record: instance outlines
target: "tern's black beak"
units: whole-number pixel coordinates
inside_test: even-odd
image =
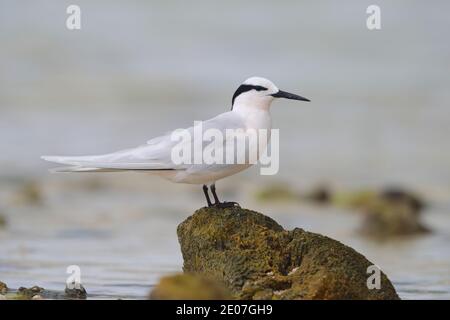
[[[301,96],[287,92],[280,90],[276,93],[271,95],[274,97],[279,98],[293,99],[292,100],[308,101],[309,102],[310,100]]]

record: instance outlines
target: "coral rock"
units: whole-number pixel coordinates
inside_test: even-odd
[[[374,264],[351,248],[333,239],[297,228],[291,231],[285,230],[274,220],[260,213],[236,207],[227,209],[205,208],[198,210],[179,225],[177,231],[184,262],[184,272],[197,273],[224,283],[236,299],[398,299],[397,293],[385,274],[381,272],[381,289],[368,289],[368,267]]]

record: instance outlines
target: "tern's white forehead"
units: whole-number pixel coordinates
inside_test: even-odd
[[[255,77],[257,76],[249,78],[242,83],[246,85],[261,86],[266,88],[270,91],[276,92],[278,89],[275,85],[274,83],[267,79],[260,77]]]

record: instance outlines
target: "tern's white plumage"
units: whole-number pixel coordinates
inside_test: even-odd
[[[217,205],[221,204],[215,193],[215,181],[234,174],[248,168],[251,164],[174,164],[171,157],[172,148],[179,142],[171,140],[171,133],[149,140],[145,145],[108,154],[87,156],[43,156],[41,159],[70,166],[56,171],[66,172],[83,172],[140,171],[156,174],[177,183],[203,184],[205,193],[207,195],[208,205],[212,205],[207,194],[206,184],[210,184]],[[280,97],[299,100],[310,101],[302,97],[279,90],[271,81],[260,77],[253,77],[246,80],[236,91],[232,100],[232,109],[211,119],[201,122],[203,130],[213,128],[225,133],[226,129],[258,130],[265,129],[270,132],[271,126],[270,105],[274,98]],[[189,127],[188,131],[193,132],[195,127]]]

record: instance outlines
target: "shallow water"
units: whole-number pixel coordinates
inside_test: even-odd
[[[245,207],[260,211],[274,218],[286,228],[300,227],[333,237],[353,247],[382,268],[393,282],[402,298],[450,299],[450,150],[447,145],[450,134],[449,90],[450,43],[442,40],[450,26],[448,1],[438,1],[432,6],[422,1],[377,1],[382,8],[383,30],[370,33],[365,27],[367,1],[347,1],[345,7],[335,1],[287,2],[288,10],[275,3],[228,1],[217,6],[205,1],[197,6],[185,2],[109,1],[108,8],[100,1],[78,1],[85,18],[82,32],[68,32],[64,26],[66,1],[42,1],[29,3],[7,0],[0,3],[0,138],[3,146],[0,155],[0,211],[8,220],[7,228],[0,229],[0,279],[13,288],[37,285],[53,290],[64,290],[67,266],[74,264],[81,266],[83,283],[92,298],[144,298],[160,276],[181,270],[182,261],[176,236],[176,226],[204,203],[202,192],[195,186],[172,185],[165,181],[133,174],[80,175],[51,175],[46,172],[49,165],[38,159],[41,154],[88,154],[106,152],[141,144],[153,136],[227,110],[235,87],[248,76],[259,75],[272,79],[283,89],[298,93],[311,99],[310,105],[278,100],[272,109],[274,128],[280,128],[280,173],[276,176],[260,176],[256,168],[218,183],[219,192],[226,199],[239,201]],[[359,236],[356,231],[361,219],[357,214],[331,208],[289,204],[264,204],[254,201],[256,187],[284,180],[297,188],[305,190],[321,182],[341,190],[399,185],[418,192],[431,202],[422,219],[434,232],[428,235],[379,243]],[[27,181],[34,181],[42,192],[41,203],[16,198]]]
[[[15,192],[3,193],[3,203],[16,203],[5,210],[8,218],[8,226],[0,232],[0,277],[12,288],[37,285],[50,290],[60,291],[64,289],[67,266],[75,264],[81,268],[82,281],[91,298],[109,299],[114,298],[144,298],[162,275],[180,271],[182,267],[181,255],[176,235],[176,226],[195,210],[203,200],[199,188],[190,186],[176,186],[137,175],[109,174],[93,178],[64,175],[44,178],[39,184],[42,188],[42,204],[17,203]],[[450,268],[448,203],[441,206],[433,205],[424,213],[424,223],[433,230],[432,234],[388,240],[381,242],[360,236],[357,232],[361,219],[360,214],[330,207],[306,205],[301,203],[270,204],[255,202],[252,191],[257,187],[254,180],[242,179],[237,188],[230,182],[221,184],[225,198],[238,200],[245,206],[268,214],[288,229],[299,227],[333,237],[354,248],[376,264],[389,276],[401,297],[407,299],[450,299],[449,272]]]

